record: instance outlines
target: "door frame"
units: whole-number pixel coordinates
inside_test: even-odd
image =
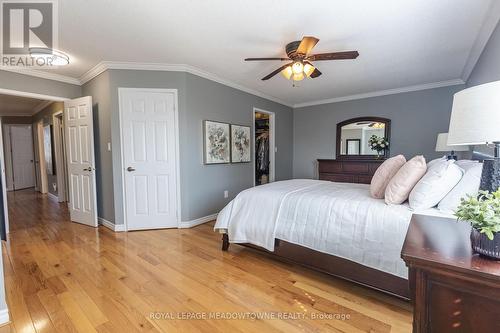
[[[1,177],[3,200],[2,205],[3,203],[4,210],[5,232],[6,235],[9,234],[9,221],[8,206],[7,193],[6,178],[5,159],[3,145],[4,145],[3,138],[3,121],[0,116],[0,143],[2,147],[0,151],[0,159]],[[2,251],[0,247],[0,255]]]
[[[14,191],[14,186],[12,156],[12,151],[10,131],[10,124],[5,124],[4,125],[2,121],[2,159],[4,160],[5,170],[5,177],[6,187],[7,191]]]
[[[64,114],[62,110],[55,112],[52,116],[52,120],[54,135],[54,149],[55,153],[56,169],[56,175],[58,191],[58,202],[66,202],[68,198],[66,190],[67,188],[67,170],[65,149],[64,145],[65,141],[64,134],[64,127],[61,132],[61,128],[64,123]]]
[[[38,146],[38,157],[39,161],[38,166],[38,172],[40,172],[40,183],[38,187],[38,191],[43,194],[49,193],[48,188],[48,178],[45,157],[44,132],[44,125],[43,118],[35,123],[36,129],[36,133],[37,137],[36,142]],[[36,179],[36,174],[35,177]]]
[[[41,94],[23,91],[0,88],[0,94],[10,95],[15,96],[26,97],[38,99],[51,101],[55,102],[60,101],[65,101],[70,99],[65,97]],[[4,158],[2,158],[0,162],[2,183],[3,200],[4,210],[5,228],[6,234],[9,234],[9,225],[8,204],[6,187],[5,176],[5,167]],[[0,134],[0,140],[4,140]],[[4,155],[2,151],[0,154]],[[2,130],[0,125],[0,131]],[[2,144],[3,147],[3,141]]]
[[[120,163],[119,174],[122,185],[121,197],[122,203],[122,211],[124,222],[125,231],[128,231],[127,213],[125,187],[125,171],[123,139],[123,125],[122,114],[123,110],[122,101],[122,94],[129,92],[170,93],[174,94],[174,116],[175,156],[176,160],[175,167],[175,171],[177,199],[176,207],[177,225],[179,227],[181,220],[180,170],[180,151],[179,122],[178,99],[178,89],[148,88],[134,88],[118,87],[118,94],[119,110],[118,115],[119,121],[120,143]]]
[[[255,168],[256,164],[255,157],[255,145],[256,141],[255,130],[255,114],[256,112],[260,113],[269,114],[269,123],[270,133],[269,137],[270,163],[270,168],[269,181],[270,183],[275,181],[275,155],[276,151],[275,138],[275,113],[273,112],[254,107],[253,106],[252,117],[252,125],[253,147],[253,155],[254,155],[252,159],[253,163],[252,171],[253,175],[253,186],[256,186]]]

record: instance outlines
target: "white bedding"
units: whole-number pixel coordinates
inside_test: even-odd
[[[400,254],[411,216],[414,212],[406,205],[386,205],[384,200],[372,198],[369,193],[369,185],[312,180],[290,180],[268,184],[243,191],[222,210],[218,216],[215,229],[226,229],[231,243],[250,243],[273,251],[275,238],[354,261],[361,264],[395,275],[406,278],[407,270]],[[435,214],[436,208],[418,213]]]

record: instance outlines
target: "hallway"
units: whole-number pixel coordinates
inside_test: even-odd
[[[244,332],[411,332],[411,308],[407,303],[377,292],[295,266],[281,263],[248,249],[233,245],[228,253],[220,251],[220,235],[213,232],[213,223],[204,224],[195,228],[116,233],[102,226],[96,229],[70,222],[65,206],[31,190],[8,193],[11,233],[3,248],[3,259],[7,298],[12,324],[0,328],[0,332],[83,332]],[[337,313],[349,315],[349,320],[312,320],[307,318],[280,320],[231,319],[227,320],[187,320],[178,315],[226,313],[246,313],[280,312],[293,313]]]

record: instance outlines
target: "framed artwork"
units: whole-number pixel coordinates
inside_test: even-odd
[[[251,161],[251,141],[250,137],[251,133],[251,128],[248,126],[235,125],[231,125],[231,163],[243,163]]]
[[[213,121],[206,120],[203,122],[204,136],[204,164],[215,164],[230,163],[230,124]]]

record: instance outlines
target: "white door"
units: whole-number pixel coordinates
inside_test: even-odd
[[[69,206],[70,216],[72,221],[92,226],[97,227],[96,181],[95,170],[94,143],[93,127],[92,104],[92,97],[83,97],[77,99],[64,102],[65,131],[67,140],[66,144],[69,191]]]
[[[12,169],[14,185],[13,186],[15,191],[16,190],[35,187],[34,163],[33,142],[32,137],[32,129],[31,125],[10,125],[10,134],[12,154]]]
[[[176,107],[177,99],[176,91],[164,90],[130,89],[121,88],[120,93],[120,112],[122,131],[123,162],[125,187],[125,211],[128,230],[167,228],[178,227],[177,210],[177,121]]]

